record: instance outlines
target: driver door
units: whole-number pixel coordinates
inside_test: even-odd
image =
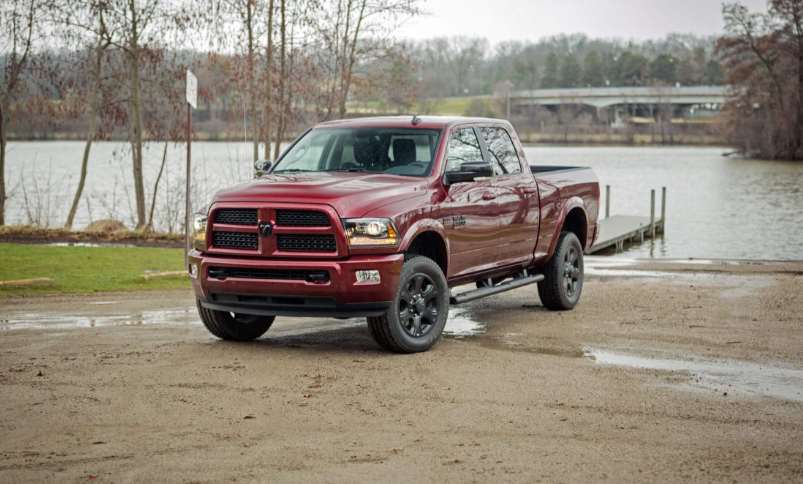
[[[456,277],[494,267],[497,254],[497,242],[496,237],[499,227],[499,215],[496,200],[497,196],[494,177],[489,177],[468,182],[455,183],[445,187],[448,194],[441,211],[443,226],[449,238],[450,248],[449,278]],[[480,146],[479,135],[474,127],[457,127],[451,134],[447,152],[446,171],[459,171],[462,163],[487,161]]]

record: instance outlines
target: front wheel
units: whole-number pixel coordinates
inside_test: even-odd
[[[203,323],[206,328],[215,336],[223,340],[242,341],[251,341],[260,337],[270,328],[274,321],[275,317],[271,316],[261,316],[233,313],[222,311],[208,309],[203,307],[200,301],[197,300],[197,307]]]
[[[368,318],[368,326],[372,336],[379,345],[392,352],[403,353],[423,352],[431,348],[439,339],[443,331],[448,314],[449,304],[449,291],[445,276],[438,265],[430,259],[422,256],[414,256],[405,261],[401,271],[399,285],[393,301],[387,313],[381,316]]]
[[[553,255],[544,268],[543,272],[545,279],[538,284],[538,292],[543,305],[549,310],[568,310],[574,308],[579,300],[582,291],[584,267],[582,247],[579,240],[575,234],[570,232],[562,232]]]

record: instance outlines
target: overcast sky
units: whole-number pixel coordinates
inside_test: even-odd
[[[508,40],[536,41],[540,38],[562,33],[584,33],[591,37],[614,37],[642,39],[658,38],[672,32],[708,35],[722,33],[721,0],[426,0],[423,5],[430,15],[409,20],[397,31],[400,36],[408,38],[424,38],[460,35],[485,37],[492,43]],[[766,10],[766,0],[740,0],[752,11]]]

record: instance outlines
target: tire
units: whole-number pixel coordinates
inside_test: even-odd
[[[556,311],[573,309],[579,300],[582,292],[584,267],[582,247],[579,240],[575,234],[570,232],[561,232],[554,254],[543,269],[545,279],[538,283],[538,292],[542,303],[547,309]]]
[[[381,316],[368,318],[369,331],[376,342],[383,348],[389,351],[399,353],[413,353],[427,351],[438,341],[443,331],[448,316],[449,302],[449,290],[446,279],[439,266],[432,260],[423,256],[413,256],[405,260],[400,276],[399,283],[394,299],[387,313]]]
[[[208,309],[203,307],[200,301],[196,300],[198,310],[204,325],[213,335],[223,340],[236,341],[251,341],[256,339],[263,335],[271,326],[276,318],[272,316],[261,316],[241,314],[233,314],[229,312]]]

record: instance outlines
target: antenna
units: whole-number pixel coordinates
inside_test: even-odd
[[[414,126],[422,122],[423,120],[419,117],[417,115],[413,115],[412,121],[411,122]]]

